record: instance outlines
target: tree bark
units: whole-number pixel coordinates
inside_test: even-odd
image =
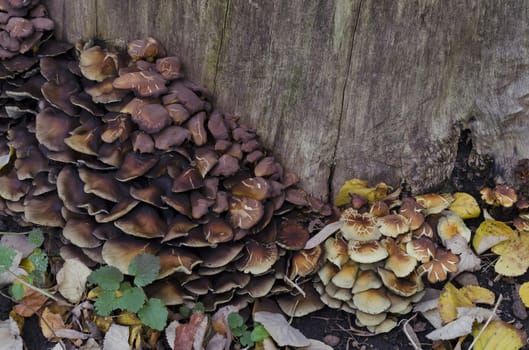
[[[405,179],[417,193],[438,186],[450,176],[456,159],[458,142],[463,130],[469,130],[476,156],[490,155],[495,159],[498,173],[512,181],[512,167],[519,159],[529,157],[529,3],[525,1],[357,0],[308,0],[286,1],[251,0],[180,1],[160,0],[46,0],[51,15],[57,22],[57,36],[68,41],[95,39],[122,46],[130,39],[151,36],[158,38],[170,53],[181,56],[189,78],[211,90],[217,107],[226,113],[238,114],[246,124],[256,128],[264,143],[285,167],[298,173],[305,189],[318,197],[333,196],[344,180],[354,177],[394,184]]]

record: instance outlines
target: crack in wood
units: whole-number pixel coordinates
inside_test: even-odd
[[[230,4],[230,0],[227,0],[226,5],[226,10],[225,10],[223,26],[218,50],[217,57],[215,65],[215,69],[213,81],[213,93],[215,97],[217,93],[217,77],[219,69],[220,60],[222,52],[227,25],[228,18],[229,14]]]
[[[358,24],[360,20],[363,0],[360,0],[358,6],[357,11],[357,15],[354,26],[352,34],[351,43],[351,47],[349,52],[347,61],[348,63],[345,77],[342,92],[340,111],[338,121],[338,129],[333,149],[332,156],[329,167],[329,174],[327,184],[327,197],[329,202],[332,202],[333,198],[334,189],[333,188],[333,181],[335,173],[336,161],[337,149],[341,134],[341,128],[343,120],[345,107],[345,96],[347,88],[350,71],[352,63],[352,57],[354,46],[355,37],[357,29]]]

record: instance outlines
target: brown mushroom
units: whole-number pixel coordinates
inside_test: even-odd
[[[288,250],[298,250],[303,249],[305,245],[309,238],[309,233],[301,224],[294,222],[287,222],[289,221],[283,223],[280,227],[277,237],[276,243],[281,247]]]
[[[417,260],[412,256],[408,254],[399,247],[393,239],[389,238],[384,240],[384,244],[388,252],[388,257],[385,261],[384,267],[394,272],[397,277],[404,277],[410,274],[415,268],[417,264]]]
[[[161,57],[165,56],[165,50],[159,41],[151,37],[147,37],[146,39],[134,40],[129,42],[127,46],[127,51],[132,60],[135,61],[142,59],[145,59],[149,61],[153,61],[157,57]]]
[[[229,225],[223,220],[219,218],[216,218],[209,221],[204,227],[204,234],[207,241],[213,244],[227,242],[233,239],[233,230],[230,225]]]
[[[123,182],[131,180],[140,176],[144,174],[154,166],[158,162],[158,158],[156,156],[148,154],[140,154],[136,152],[128,152],[125,156],[120,168],[115,174],[116,179]]]
[[[155,209],[149,205],[140,203],[128,213],[114,222],[114,225],[126,233],[138,237],[148,238],[163,237],[167,231],[167,224],[162,219]]]
[[[63,151],[69,148],[63,141],[69,136],[69,132],[77,126],[77,120],[70,117],[54,108],[48,107],[39,112],[36,118],[36,137],[40,144],[44,145],[48,149],[52,151]]]
[[[117,54],[108,50],[103,49],[98,46],[94,46],[82,51],[79,56],[79,67],[84,77],[88,79],[100,82],[108,78],[115,77],[119,68]]]
[[[261,202],[251,198],[245,197],[236,196],[232,196],[229,201],[230,208],[229,211],[229,220],[232,226],[235,228],[249,229],[259,222],[262,217],[264,213],[264,208]]]
[[[115,89],[133,90],[138,97],[158,97],[167,92],[166,81],[160,74],[150,70],[143,71],[127,73],[120,76],[115,79],[112,84]]]
[[[371,289],[361,292],[354,294],[353,299],[354,305],[361,311],[373,315],[382,313],[388,310],[391,306],[391,302],[387,296],[384,289],[381,288],[377,289]]]
[[[348,243],[348,251],[350,259],[357,262],[362,263],[372,263],[380,261],[384,259],[388,256],[388,251],[384,248],[380,242],[372,240],[370,241],[357,241],[353,240]]]
[[[94,220],[87,216],[86,217],[75,219],[71,219],[67,221],[64,227],[62,232],[65,238],[78,247],[85,248],[94,248],[99,246],[103,243],[97,238],[92,234],[95,229],[97,224]]]
[[[139,106],[131,116],[132,120],[137,124],[139,129],[147,133],[152,134],[160,132],[164,128],[171,124],[171,119],[166,109],[162,106],[158,104],[146,104],[146,105]]]
[[[24,216],[27,221],[37,225],[52,227],[63,227],[65,223],[62,217],[61,212],[62,203],[56,192],[50,192],[43,195],[36,197],[24,198]]]
[[[340,229],[344,237],[348,240],[353,240],[364,241],[375,240],[379,238],[381,234],[376,225],[376,218],[373,214],[367,213],[360,214],[356,209],[349,208],[342,212],[340,220],[343,224]]]
[[[165,79],[170,80],[178,79],[184,76],[181,70],[181,63],[178,57],[171,56],[169,57],[160,58],[156,60],[156,69]]]
[[[377,223],[378,228],[381,233],[386,236],[395,238],[395,237],[408,231],[409,229],[409,223],[408,219],[404,216],[399,214],[391,214],[386,216],[378,218]]]
[[[275,243],[260,244],[260,243],[254,240],[248,240],[245,245],[244,254],[242,258],[238,263],[238,270],[255,275],[260,275],[270,270],[270,269],[279,258],[277,247]]]

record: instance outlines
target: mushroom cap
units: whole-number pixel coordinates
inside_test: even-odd
[[[407,232],[409,229],[409,223],[408,219],[404,216],[399,214],[392,214],[382,217],[378,218],[377,226],[380,232],[384,235],[390,237],[396,237],[401,234]]]
[[[191,135],[187,129],[177,126],[173,125],[171,126],[165,127],[162,131],[154,135],[154,140],[156,149],[163,150],[168,150],[174,146],[179,146],[189,139]]]
[[[108,50],[105,50],[98,46],[94,46],[82,51],[79,56],[79,66],[82,73],[85,78],[99,82],[117,75],[118,67],[118,59],[116,54]]]
[[[342,238],[338,237],[330,237],[324,242],[325,254],[326,259],[335,265],[340,268],[344,264],[349,260],[348,250],[348,246],[346,242]]]
[[[471,232],[465,224],[463,220],[457,215],[452,213],[449,213],[439,219],[437,227],[437,232],[439,237],[441,238],[442,242],[446,242],[452,238],[456,235],[461,235],[469,243],[471,236]]]
[[[512,207],[514,203],[518,200],[518,197],[515,192],[514,189],[506,185],[502,184],[498,185],[495,186],[493,192],[497,202],[502,206],[506,208],[508,208]]]
[[[259,222],[259,221],[263,216],[264,212],[264,208],[263,204],[259,201],[251,198],[238,196],[232,196],[229,201],[230,208],[229,209],[229,220],[231,224],[234,228],[249,229]]]
[[[225,243],[221,247],[211,248],[204,248],[199,251],[200,256],[203,261],[201,265],[210,268],[215,268],[224,266],[240,257],[242,249],[244,248],[244,244],[240,243]]]
[[[341,213],[340,220],[343,224],[341,228],[342,235],[348,240],[366,241],[375,240],[379,238],[381,234],[376,225],[377,219],[373,214],[367,213],[360,214],[356,209],[349,208]]]
[[[377,289],[383,286],[382,282],[380,278],[376,272],[372,270],[362,270],[364,271],[359,271],[357,275],[356,280],[353,286],[352,291],[353,294],[359,293],[365,291],[369,289]]]
[[[254,240],[248,240],[245,245],[244,254],[242,259],[238,267],[238,270],[255,275],[262,274],[270,270],[279,257],[278,250],[275,243],[264,243],[262,244]]]
[[[105,263],[109,265],[117,268],[124,274],[128,274],[128,269],[131,262],[137,255],[144,253],[156,254],[159,249],[159,245],[153,241],[131,237],[123,236],[119,238],[108,240],[104,243],[102,250],[102,257]]]
[[[388,313],[384,312],[376,314],[370,314],[357,310],[355,314],[356,316],[357,325],[362,327],[369,326],[376,326],[383,322],[386,318]]]
[[[43,195],[36,197],[25,198],[24,203],[24,216],[27,221],[37,225],[52,227],[63,227],[65,223],[61,214],[62,203],[56,192],[50,192]]]
[[[203,262],[200,258],[193,254],[188,250],[175,247],[165,246],[158,252],[157,256],[160,258],[160,270],[157,279],[161,279],[175,273],[180,272],[189,275],[192,273],[193,268]]]
[[[179,284],[174,281],[170,280],[164,280],[162,281],[156,281],[152,283],[145,287],[145,291],[148,296],[152,298],[157,298],[162,301],[164,305],[182,305],[186,301],[192,301],[193,297],[187,293],[185,291]]]
[[[426,236],[422,236],[416,239],[413,239],[406,244],[406,250],[407,254],[413,257],[419,261],[423,263],[427,262],[434,256],[435,252],[435,246],[432,240]]]
[[[244,179],[239,182],[234,184],[231,188],[231,193],[238,196],[243,196],[251,198],[258,200],[263,200],[269,197],[271,189],[269,184],[264,178],[260,177],[252,177]]]
[[[272,274],[266,274],[268,275],[256,276],[252,276],[252,277],[247,285],[237,292],[239,294],[247,294],[256,299],[268,296],[276,280],[275,276]]]
[[[115,174],[116,179],[123,182],[131,180],[143,175],[148,171],[155,166],[158,161],[158,157],[153,155],[147,154],[140,154],[136,152],[128,151],[124,158],[120,168]]]
[[[126,233],[138,237],[147,238],[164,237],[167,231],[167,224],[162,219],[156,210],[152,207],[146,204],[141,203],[136,206],[128,213],[114,222],[114,225]]]
[[[336,274],[332,277],[331,282],[338,287],[351,289],[355,283],[357,274],[359,270],[358,264],[353,261],[349,261],[348,263],[344,264]]]
[[[333,277],[339,270],[336,266],[328,262],[327,262],[319,269],[317,273],[320,280],[323,285],[325,286],[331,281]]]
[[[189,168],[183,170],[178,176],[174,178],[172,187],[172,191],[176,193],[180,193],[200,188],[205,184],[202,177],[196,168],[192,167],[187,167]]]
[[[394,272],[397,277],[404,277],[410,274],[415,268],[417,264],[417,260],[412,256],[408,255],[393,239],[389,238],[384,240],[384,244],[387,250],[389,255],[385,262],[384,267]]]
[[[357,262],[362,263],[374,263],[380,261],[384,259],[388,256],[388,252],[379,241],[359,241],[353,240],[348,242],[348,251],[350,259]]]
[[[453,200],[452,196],[447,194],[442,195],[440,194],[431,193],[415,196],[415,199],[418,204],[425,208],[423,211],[423,215],[426,216],[439,213],[446,209],[450,205]]]
[[[125,186],[117,181],[111,173],[107,172],[98,172],[90,170],[86,168],[79,168],[78,173],[80,178],[84,183],[84,191],[95,195],[99,197],[116,203],[123,199],[126,195],[126,190]]]
[[[173,124],[177,125],[181,125],[189,119],[190,115],[189,111],[182,105],[177,103],[173,103],[165,105],[166,110],[168,111],[169,115],[172,120]]]
[[[231,241],[233,238],[233,230],[231,226],[224,220],[220,218],[214,218],[204,225],[204,234],[207,241],[213,244],[221,243]]]
[[[117,89],[130,90],[134,91],[137,96],[142,97],[158,97],[167,92],[166,81],[159,73],[150,70],[146,71],[132,72],[121,75],[112,81],[112,86]]]
[[[0,176],[0,197],[7,200],[12,201],[18,201],[29,191],[30,187],[29,181],[19,180],[15,172],[11,171],[8,175]]]
[[[434,283],[446,280],[448,276],[447,273],[450,272],[457,272],[459,259],[457,256],[449,251],[439,248],[435,251],[435,256],[429,261],[420,266],[417,270],[417,274],[421,275],[427,272],[427,276],[430,283]]]
[[[74,129],[77,124],[77,119],[72,118],[52,107],[47,107],[38,113],[36,119],[36,137],[40,144],[44,145],[48,149],[52,151],[64,151],[68,149],[68,146],[63,141],[68,137],[71,130]]]
[[[305,245],[309,238],[309,232],[300,224],[292,221],[288,221],[281,224],[277,237],[276,243],[281,247],[288,250],[298,250],[303,249]]]
[[[299,294],[295,296],[287,294],[280,295],[276,299],[277,302],[282,311],[287,315],[291,317],[302,317],[321,309],[325,306],[324,305],[319,296],[310,283],[307,283],[302,286],[305,295]]]
[[[8,31],[11,37],[19,39],[23,39],[29,37],[34,33],[34,29],[33,25],[30,20],[24,18],[18,17],[11,17],[8,21],[5,27],[5,30]]]
[[[294,279],[296,277],[304,277],[309,275],[313,273],[319,265],[322,252],[322,248],[318,246],[311,249],[299,250],[293,253],[290,263],[288,275],[290,279]]]
[[[144,39],[134,40],[130,41],[127,46],[127,51],[132,60],[135,61],[142,59],[147,59],[145,60],[152,61],[157,57],[161,57],[165,56],[165,50],[159,41],[152,37],[148,37]]]
[[[361,292],[354,294],[352,299],[357,309],[367,314],[375,315],[383,313],[388,310],[391,306],[391,302],[387,296],[385,291],[382,287],[378,289],[371,289]]]
[[[169,56],[171,57],[166,57],[160,58],[156,60],[156,69],[165,79],[169,80],[178,79],[184,76],[181,70],[181,63],[179,58],[174,56]]]
[[[139,107],[131,116],[132,120],[137,124],[140,130],[150,134],[157,133],[166,127],[171,124],[171,119],[166,109],[162,106],[158,104],[147,104]]]
[[[416,293],[420,288],[419,284],[415,278],[413,278],[415,274],[410,274],[411,277],[405,278],[398,278],[392,271],[384,269],[379,267],[377,270],[379,275],[380,276],[385,287],[397,295],[401,296],[408,297]]]
[[[93,231],[95,230],[96,226],[96,222],[88,216],[83,218],[75,219],[69,219],[64,227],[62,232],[65,238],[78,247],[85,248],[94,248],[99,246],[103,244],[100,240],[93,235]]]

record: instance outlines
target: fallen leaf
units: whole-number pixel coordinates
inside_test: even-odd
[[[259,342],[258,341],[255,345],[255,350],[278,350],[274,342],[271,338],[268,337]],[[213,349],[212,349],[210,350],[215,350]]]
[[[448,340],[457,338],[471,333],[474,320],[474,318],[470,316],[464,316],[459,318],[458,318],[453,321],[448,323],[442,327],[431,332],[426,335],[426,338],[433,340]]]
[[[387,196],[389,187],[385,183],[380,183],[373,187],[372,188],[368,187],[368,182],[363,180],[357,179],[352,179],[344,182],[337,195],[335,201],[335,206],[341,206],[347,204],[351,201],[351,196],[355,194],[359,195],[365,198],[371,203],[377,200],[380,200]]]
[[[77,259],[66,259],[61,269],[57,273],[56,278],[59,292],[69,301],[75,304],[79,302],[84,292],[88,276],[91,274],[92,270]]]
[[[525,332],[516,328],[511,324],[497,320],[495,321],[491,321],[479,336],[478,335],[482,327],[477,327],[472,333],[475,338],[474,350],[494,350],[498,349],[507,350],[516,350],[521,348],[527,344],[527,336]]]
[[[11,235],[3,235],[0,240],[0,244],[4,247],[8,247],[20,252],[22,254],[22,258],[25,258],[30,255],[37,246],[29,242],[27,235],[19,234],[13,234]]]
[[[176,329],[180,324],[177,320],[170,322],[164,331],[167,342],[172,350],[174,350],[174,347],[176,335]]]
[[[472,243],[473,247],[477,254],[481,254],[497,244],[510,238],[514,238],[516,234],[515,231],[506,224],[500,221],[489,219],[485,219],[480,225],[476,231],[473,238]]]
[[[475,218],[479,217],[481,211],[479,206],[475,198],[471,195],[467,193],[461,192],[457,192],[453,194],[454,201],[449,205],[448,209],[455,213],[463,219],[468,219]]]
[[[23,341],[20,336],[19,329],[16,322],[10,317],[4,321],[0,321],[0,340],[1,348],[5,349],[16,350],[23,350]]]
[[[465,271],[476,271],[480,269],[481,259],[471,250],[466,239],[460,235],[456,235],[447,241],[446,242],[446,247],[455,254],[459,256],[459,261],[457,264],[457,272],[458,274]]]
[[[95,339],[91,338],[89,338],[84,345],[83,345],[78,349],[81,350],[101,350],[101,348]]]
[[[520,286],[519,291],[520,298],[525,306],[525,307],[529,308],[529,282],[525,282]]]
[[[460,290],[455,287],[452,283],[448,282],[445,286],[439,298],[438,309],[442,320],[446,323],[453,321],[457,318],[457,308],[462,307],[472,307],[473,305],[472,301],[465,296]]]
[[[501,275],[514,277],[523,275],[529,267],[529,233],[521,233],[512,238],[496,245],[490,250],[496,254],[501,256],[495,264],[495,271]]]
[[[495,296],[493,292],[485,288],[479,286],[473,285],[468,285],[459,289],[471,302],[483,304],[494,305],[495,301]]]
[[[43,335],[49,340],[57,337],[55,331],[60,329],[64,329],[65,325],[63,320],[60,314],[55,313],[51,312],[47,306],[43,311],[41,316],[39,319],[39,324],[41,328]]]
[[[204,337],[205,329],[207,328],[208,320],[204,314],[200,312],[194,312],[191,316],[189,322],[186,324],[182,324],[177,327],[176,330],[174,345],[173,350],[192,350],[196,349],[195,344],[200,343],[200,347],[197,348],[201,349]]]
[[[231,340],[219,333],[215,333],[211,338],[208,343],[206,347],[206,350],[211,350],[228,349],[230,348]]]
[[[109,329],[104,338],[103,345],[103,350],[119,350],[132,349],[128,342],[129,338],[129,327],[117,325],[118,324],[112,324]]]
[[[333,348],[326,344],[318,340],[313,339],[309,339],[310,345],[305,347],[301,347],[298,349],[303,350],[333,350]]]
[[[13,310],[19,315],[23,317],[30,317],[34,315],[42,306],[48,299],[45,295],[33,289],[27,288],[24,292],[24,296],[18,304],[13,307]]]
[[[490,318],[490,319],[495,320],[500,318],[495,314],[493,310],[480,307],[460,307],[456,309],[458,313],[458,318],[465,316],[471,317],[480,323]]]
[[[216,332],[221,334],[226,340],[224,348],[225,350],[229,350],[231,345],[232,334],[229,326],[228,319],[228,315],[235,312],[235,313],[239,311],[239,309],[232,305],[228,305],[219,309],[212,317],[212,324]]]
[[[260,322],[279,346],[285,346],[304,347],[311,345],[310,341],[301,332],[290,325],[283,315],[264,311],[255,312],[253,317],[255,322]]]

